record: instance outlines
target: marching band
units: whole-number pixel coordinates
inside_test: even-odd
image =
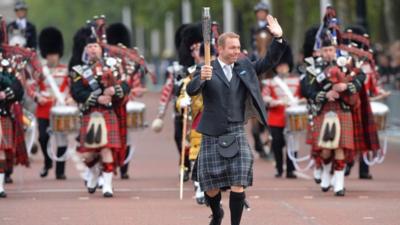
[[[180,158],[181,182],[187,182],[192,178],[197,203],[209,206],[212,212],[211,225],[220,225],[224,214],[221,204],[221,191],[231,190],[229,203],[232,224],[240,224],[243,207],[248,204],[245,199],[245,189],[253,184],[253,156],[245,134],[244,124],[250,119],[259,157],[269,159],[260,138],[260,131],[268,129],[267,140],[271,139],[271,152],[275,158],[276,178],[282,177],[286,167],[286,178],[296,178],[298,173],[312,168],[315,181],[325,193],[332,188],[335,196],[345,196],[345,176],[349,175],[355,160],[360,160],[359,178],[372,179],[368,166],[384,158],[386,147],[379,144],[378,131],[385,131],[388,106],[375,101],[386,97],[391,94],[380,87],[377,80],[379,76],[371,49],[371,41],[365,31],[356,26],[341,31],[333,7],[328,6],[322,24],[307,31],[304,46],[304,67],[299,77],[293,71],[293,55],[279,24],[269,13],[269,6],[260,2],[255,8],[257,15],[264,15],[252,32],[253,56],[241,51],[238,35],[231,32],[218,34],[218,23],[211,23],[208,12],[204,13],[202,23],[182,24],[174,34],[178,60],[168,67],[166,80],[161,92],[158,114],[150,126],[153,131],[161,132],[169,102],[174,108],[174,137]],[[76,32],[69,66],[61,63],[64,50],[64,39],[61,31],[55,27],[45,27],[39,34],[38,42],[40,54],[46,63],[42,64],[36,51],[36,27],[25,19],[27,5],[19,1],[14,8],[21,16],[9,25],[1,17],[0,81],[0,198],[7,197],[5,183],[10,183],[14,164],[29,165],[29,158],[37,137],[45,160],[39,177],[46,178],[55,160],[55,177],[59,180],[66,180],[65,163],[73,155],[81,157],[86,167],[85,186],[91,195],[100,187],[105,198],[114,197],[113,175],[119,167],[121,179],[129,179],[128,166],[134,151],[134,144],[131,139],[135,132],[146,129],[146,104],[135,100],[147,91],[143,81],[148,74],[155,81],[138,49],[131,47],[128,29],[121,23],[107,25],[105,16],[96,16]],[[303,135],[311,148],[310,152],[300,151]],[[299,164],[305,160],[309,161],[307,168],[301,168]],[[36,108],[34,115],[30,108]]]

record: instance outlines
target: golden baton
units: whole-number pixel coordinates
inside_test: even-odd
[[[209,7],[205,7],[203,8],[202,21],[203,36],[204,44],[204,51],[205,61],[205,65],[210,66],[211,58],[210,50],[211,34],[211,22],[210,9]]]

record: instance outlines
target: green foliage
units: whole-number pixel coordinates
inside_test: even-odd
[[[164,31],[164,23],[166,12],[172,12],[174,16],[175,27],[179,26],[181,22],[181,0],[111,0],[27,0],[29,7],[29,17],[32,22],[35,23],[39,31],[43,28],[51,25],[56,26],[62,30],[66,44],[66,53],[70,51],[74,32],[80,27],[85,25],[85,21],[95,15],[105,14],[110,23],[121,20],[121,10],[123,6],[129,6],[132,10],[132,22],[133,26],[142,26],[147,33],[153,29],[160,29],[162,36]],[[242,37],[243,47],[248,47],[250,42],[250,28],[255,22],[255,18],[253,7],[260,0],[232,0],[236,17],[235,18],[235,25],[241,24],[242,29],[238,31]],[[288,40],[292,40],[293,23],[294,17],[294,0],[271,0],[273,7],[272,14],[279,19]],[[367,0],[368,14],[368,20],[372,38],[376,41],[384,40],[384,35],[382,35],[383,14],[383,1]],[[219,22],[222,31],[223,23],[223,0],[191,0],[192,6],[192,15],[193,21],[201,21],[202,6],[211,7],[212,19]],[[305,30],[312,25],[319,24],[319,0],[301,0],[305,6]],[[355,0],[349,0],[348,2],[350,9],[350,22],[355,23]],[[339,0],[333,1],[334,5]]]

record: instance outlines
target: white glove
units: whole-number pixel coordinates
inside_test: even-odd
[[[180,108],[184,108],[190,105],[191,103],[191,98],[189,96],[185,96],[185,97],[181,99],[180,104]]]
[[[163,127],[163,120],[159,118],[157,118],[152,122],[152,126],[151,127],[153,131],[157,133],[160,132],[161,132],[161,131]]]

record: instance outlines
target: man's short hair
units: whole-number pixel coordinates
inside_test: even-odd
[[[226,39],[229,38],[235,38],[240,39],[240,36],[237,34],[233,32],[227,32],[222,34],[221,34],[218,39],[218,46],[224,46],[225,44]]]

